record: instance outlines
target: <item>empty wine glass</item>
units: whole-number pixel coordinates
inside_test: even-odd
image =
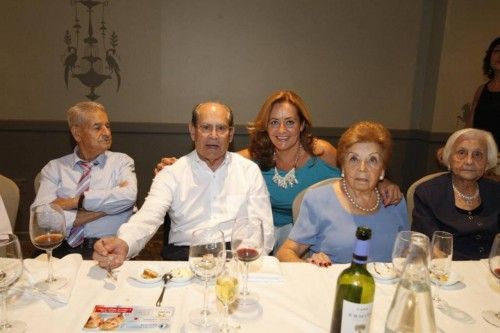
[[[242,287],[238,304],[246,305],[255,304],[258,300],[258,295],[254,293],[250,293],[247,286],[248,282],[248,274],[249,264],[259,258],[263,251],[264,244],[263,227],[262,220],[255,218],[240,218],[235,221],[232,232],[231,245],[232,250],[236,251],[239,261],[243,263],[243,268]]]
[[[23,269],[22,255],[19,242],[17,236],[10,234],[0,234],[0,291],[1,297],[0,332],[24,332],[26,328],[26,324],[21,321],[8,321],[6,312],[7,306],[6,301],[8,288],[18,280],[22,273]]]
[[[222,231],[216,228],[203,228],[193,232],[191,243],[189,250],[189,263],[192,270],[204,283],[204,300],[202,309],[196,309],[191,312],[189,317],[191,323],[199,326],[208,327],[213,326],[217,324],[217,316],[212,313],[208,308],[207,300],[208,296],[208,281],[216,276],[221,270],[224,264],[225,259],[225,244],[224,235]],[[220,255],[222,252],[224,255]]]
[[[238,298],[239,280],[239,275],[237,257],[236,251],[226,250],[225,253],[221,252],[219,256],[225,255],[225,264],[216,280],[216,295],[219,300],[224,306],[224,314],[223,319],[218,331],[226,333],[233,332],[237,329],[229,324],[229,306]]]
[[[64,214],[62,208],[55,204],[48,203],[50,204],[44,204],[33,207],[29,226],[30,236],[33,245],[38,248],[46,251],[48,264],[48,278],[35,284],[36,288],[43,291],[50,290],[56,290],[62,287],[67,283],[67,279],[63,277],[55,277],[53,273],[52,262],[52,253],[53,249],[61,245],[65,238],[66,230],[66,226]]]
[[[400,277],[404,268],[405,263],[409,252],[410,246],[412,239],[418,239],[422,242],[426,243],[428,249],[429,240],[427,236],[421,233],[407,230],[405,231],[400,231],[397,235],[394,245],[392,253],[392,259],[393,269],[397,277]]]
[[[435,231],[433,234],[430,254],[431,258],[430,267],[430,271],[437,285],[433,298],[433,299],[439,307],[443,304],[443,300],[439,296],[439,288],[443,282],[446,282],[449,278],[452,260],[453,248],[453,234],[443,231]]]
[[[489,266],[491,271],[496,278],[499,283],[500,281],[500,233],[498,233],[495,237],[492,245],[489,257]]]

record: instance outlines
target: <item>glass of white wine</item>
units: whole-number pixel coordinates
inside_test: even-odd
[[[224,316],[218,331],[226,333],[235,332],[235,328],[229,324],[229,308],[231,304],[235,302],[238,296],[239,284],[239,274],[237,256],[236,251],[226,250],[225,254],[220,252],[220,256],[225,256],[225,263],[223,268],[216,280],[216,284],[215,288],[217,297],[224,306]]]
[[[40,205],[33,207],[29,225],[30,237],[34,246],[42,250],[46,250],[48,265],[48,278],[35,284],[36,288],[43,291],[59,289],[67,284],[67,279],[63,277],[55,277],[53,273],[52,262],[52,253],[53,249],[61,245],[65,238],[66,230],[66,224],[63,209],[55,204],[50,203]]]
[[[450,274],[453,250],[453,236],[451,233],[443,231],[435,231],[432,238],[430,256],[431,256],[430,267],[430,271],[438,287],[434,291],[433,299],[437,306],[442,306],[444,303],[439,294],[439,287],[448,280]]]
[[[189,263],[192,270],[204,283],[204,300],[202,309],[196,309],[191,312],[189,316],[191,323],[198,326],[206,327],[215,326],[217,323],[217,316],[209,310],[207,301],[208,295],[208,282],[217,276],[224,265],[225,259],[225,242],[223,232],[217,228],[203,228],[193,232],[191,243],[189,250]]]
[[[23,321],[8,321],[6,312],[7,306],[7,292],[10,286],[11,286],[18,280],[22,273],[23,267],[22,255],[19,242],[17,236],[10,234],[0,234],[0,291],[1,297],[0,328],[0,332],[7,332],[11,333],[24,332],[27,326]]]

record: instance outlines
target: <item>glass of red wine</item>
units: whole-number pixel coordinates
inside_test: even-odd
[[[489,257],[489,266],[491,271],[496,278],[499,283],[500,281],[500,233],[498,233],[495,237],[492,246]]]
[[[248,278],[249,264],[259,258],[263,252],[264,244],[263,227],[262,220],[255,218],[245,218],[236,219],[232,232],[231,245],[232,250],[236,251],[238,260],[243,264],[243,269],[242,286],[240,292],[240,296],[238,300],[238,304],[245,305],[250,305],[258,302],[258,295],[254,293],[249,292],[247,284],[248,284]]]
[[[46,251],[47,255],[48,269],[48,276],[46,280],[40,281],[35,284],[36,288],[43,291],[60,289],[67,283],[67,279],[63,277],[55,277],[53,273],[52,262],[52,253],[53,249],[61,245],[65,238],[66,230],[66,226],[64,214],[62,208],[55,204],[50,203],[32,207],[32,211],[29,228],[31,241],[35,247]]]

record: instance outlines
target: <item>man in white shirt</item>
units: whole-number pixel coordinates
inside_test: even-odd
[[[193,111],[189,130],[196,149],[180,159],[174,164],[166,167],[155,177],[148,196],[140,210],[130,219],[129,223],[120,227],[116,237],[103,239],[95,243],[93,257],[103,267],[118,267],[126,259],[137,255],[164,222],[164,218],[168,211],[171,221],[168,249],[164,252],[167,260],[187,260],[188,249],[193,231],[204,227],[217,227],[224,232],[226,242],[230,242],[232,227],[237,217],[259,217],[263,222],[265,251],[270,252],[274,245],[273,226],[269,194],[258,166],[253,162],[237,154],[227,151],[234,134],[232,111],[225,105],[213,102],[198,104]]]
[[[53,203],[59,205],[64,211],[67,230],[67,236],[63,244],[54,250],[54,256],[61,257],[70,253],[79,253],[86,259],[91,259],[94,243],[102,237],[115,235],[119,227],[129,219],[132,214],[137,194],[137,183],[133,159],[126,154],[109,151],[112,143],[112,137],[109,120],[105,109],[101,104],[94,102],[81,102],[68,109],[67,114],[69,128],[77,145],[74,149],[73,153],[53,160],[46,164],[41,172],[41,182],[32,208],[42,204]]]

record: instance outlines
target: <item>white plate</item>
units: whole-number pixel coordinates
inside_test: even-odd
[[[193,278],[194,276],[193,272],[191,270],[188,266],[180,266],[182,267],[177,267],[171,270],[172,277],[170,281],[176,283],[183,283],[187,282]]]
[[[367,270],[371,273],[374,278],[382,280],[392,280],[396,278],[397,278],[396,272],[394,271],[392,263],[373,262],[367,264]]]
[[[452,270],[447,280],[445,281],[441,281],[440,285],[443,286],[450,286],[455,284],[459,282],[463,279],[463,277],[460,273],[453,271]],[[437,279],[434,274],[430,273],[430,278],[433,283],[437,285],[438,283]]]
[[[160,281],[162,277],[163,273],[162,269],[155,265],[143,265],[138,268],[131,277],[136,280],[142,283],[148,283],[146,284],[156,283]],[[144,271],[146,268],[151,270],[157,273],[158,274],[156,278],[145,278],[143,275]]]

